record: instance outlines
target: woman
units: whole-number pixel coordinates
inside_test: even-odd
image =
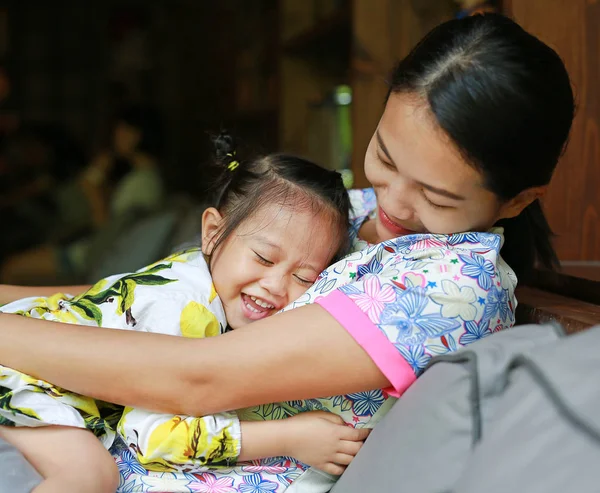
[[[196,340],[68,326],[0,314],[0,362],[72,390],[104,400],[172,413],[199,415],[243,408],[244,419],[273,419],[304,410],[326,408],[358,426],[372,426],[390,406],[389,395],[399,396],[415,379],[433,355],[451,351],[514,323],[516,275],[526,275],[536,262],[550,267],[557,263],[550,242],[550,232],[539,203],[566,142],[574,113],[573,95],[565,68],[555,52],[508,19],[494,14],[451,21],[434,29],[395,69],[385,110],[365,156],[365,172],[374,189],[354,192],[353,253],[324,272],[319,282],[291,310],[213,339]],[[223,491],[283,491],[300,476],[290,491],[302,484],[304,465],[282,460],[206,472],[195,487],[223,486]],[[10,287],[2,295],[11,298]]]

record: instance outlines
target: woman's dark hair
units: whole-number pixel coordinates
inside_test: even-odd
[[[348,236],[350,203],[348,193],[338,172],[328,170],[310,161],[299,157],[283,154],[272,154],[245,161],[237,153],[233,138],[228,133],[223,132],[213,138],[214,152],[214,163],[219,174],[210,189],[216,193],[213,204],[224,216],[224,224],[213,250],[228,238],[241,223],[266,204],[274,203],[283,206],[298,204],[305,206],[316,215],[325,210],[331,213],[332,227],[338,233],[339,241],[338,245],[334,245],[334,259],[346,253],[348,246]]]
[[[433,29],[393,71],[389,93],[411,93],[427,102],[438,124],[451,139],[466,160],[483,174],[486,187],[502,200],[509,200],[529,188],[548,184],[567,142],[575,110],[573,94],[568,74],[562,61],[555,51],[511,20],[501,15],[484,14],[446,22]],[[506,230],[506,240],[501,254],[519,276],[526,276],[538,264],[550,269],[559,266],[551,241],[552,232],[537,199],[517,217],[499,222]]]

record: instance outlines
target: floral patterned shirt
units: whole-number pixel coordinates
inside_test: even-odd
[[[280,419],[303,411],[327,410],[339,415],[348,423],[358,427],[373,427],[390,408],[394,400],[412,384],[434,355],[446,354],[514,324],[516,276],[499,255],[504,238],[500,229],[487,233],[466,233],[450,235],[419,234],[402,237],[372,246],[357,237],[360,226],[376,213],[376,198],[372,189],[350,191],[353,208],[351,235],[353,253],[327,269],[304,295],[289,306],[286,310],[316,302],[333,315],[371,357],[391,383],[391,388],[343,395],[257,406],[237,412],[241,420],[259,420]],[[272,458],[189,476],[189,484],[179,483],[181,489],[156,491],[249,492],[256,493],[277,492],[310,493],[329,491],[334,480],[291,458]],[[126,461],[122,461],[120,467],[125,468]]]

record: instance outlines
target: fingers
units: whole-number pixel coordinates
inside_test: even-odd
[[[363,441],[352,441],[342,440],[339,445],[338,452],[347,455],[355,456],[363,446]]]
[[[366,428],[359,428],[361,429],[346,427],[342,433],[342,439],[352,441],[364,441],[369,435],[372,429]]]
[[[336,424],[343,425],[345,424],[344,420],[339,416],[330,412],[322,411],[312,411],[312,413],[318,414],[321,418]]]
[[[333,463],[338,464],[336,465],[346,466],[350,464],[354,458],[354,454],[336,453],[333,459]]]
[[[346,467],[338,464],[332,463],[327,463],[320,469],[327,473],[332,475],[339,476],[345,471]]]

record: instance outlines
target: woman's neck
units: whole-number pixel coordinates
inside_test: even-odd
[[[371,244],[376,244],[381,242],[376,227],[376,221],[372,219],[367,219],[362,225],[359,229],[358,233],[358,237],[363,240]]]

